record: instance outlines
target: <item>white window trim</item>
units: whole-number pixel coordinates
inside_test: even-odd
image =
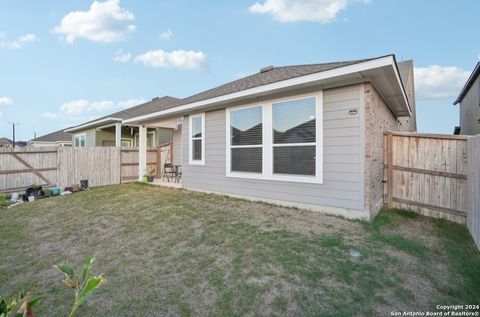
[[[152,134],[153,136],[153,145],[155,148],[156,144],[156,136],[155,131],[151,131],[147,132],[147,141],[148,139],[148,134]],[[137,145],[137,135],[139,140],[139,134],[137,131],[134,135],[133,141],[134,147],[138,147],[140,145]],[[128,138],[122,138],[122,140],[126,139]],[[130,140],[132,140],[131,138]]]
[[[189,134],[188,138],[189,144],[189,164],[192,165],[205,165],[205,136],[206,138],[205,131],[205,114],[204,112],[202,113],[195,114],[189,116]],[[193,152],[192,143],[193,139],[192,136],[193,129],[192,131],[192,119],[200,116],[201,120],[202,127],[201,148],[201,160],[193,160],[192,155],[193,157]],[[198,139],[200,138],[195,138]]]
[[[309,94],[292,97],[273,100],[259,104],[234,107],[226,109],[226,177],[280,181],[323,184],[323,90],[315,94]],[[308,98],[315,97],[316,107],[315,105],[316,128],[316,143],[310,143],[278,144],[274,146],[289,146],[316,145],[316,164],[315,168],[316,176],[280,174],[273,174],[273,155],[272,110],[272,105],[276,103],[291,101]],[[232,111],[255,107],[262,106],[262,133],[263,138],[261,147],[263,148],[262,157],[262,173],[236,172],[231,172],[231,155],[230,114]],[[244,146],[246,147],[257,147],[254,145]],[[238,148],[243,146],[233,146]]]
[[[74,146],[77,147],[86,147],[86,133],[79,133],[74,135]],[[84,141],[84,146],[79,145],[79,146],[76,145],[76,141],[77,137],[82,137],[83,135]]]

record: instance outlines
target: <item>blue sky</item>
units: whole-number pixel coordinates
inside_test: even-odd
[[[183,1],[108,0],[95,3],[91,0],[47,1],[1,0],[0,8],[0,136],[12,137],[9,122],[18,122],[17,139],[30,140],[34,133],[41,135],[116,111],[154,97],[166,95],[184,97],[258,71],[261,67],[324,62],[364,58],[394,53],[398,60],[414,59],[416,69],[418,128],[420,132],[451,133],[458,122],[458,109],[451,104],[479,58],[480,42],[475,39],[480,1],[474,1],[303,0]]]

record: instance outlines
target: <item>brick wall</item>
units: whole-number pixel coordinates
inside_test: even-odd
[[[409,118],[403,118],[398,121],[373,86],[367,82],[364,86],[365,98],[365,189],[365,209],[370,211],[370,218],[373,219],[383,205],[383,195],[384,191],[382,182],[384,167],[384,131],[416,131],[415,119]]]

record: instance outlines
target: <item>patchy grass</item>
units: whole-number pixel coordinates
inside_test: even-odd
[[[385,210],[371,223],[343,219],[300,210],[279,207],[220,196],[133,184],[103,187],[69,196],[45,199],[0,212],[0,293],[6,297],[25,290],[49,295],[39,311],[40,316],[64,316],[72,296],[62,285],[60,275],[51,267],[61,261],[79,266],[89,254],[97,257],[93,273],[104,273],[107,281],[104,287],[82,307],[79,316],[181,315],[186,316],[290,315],[295,316],[354,316],[389,315],[392,310],[422,310],[444,304],[480,303],[480,255],[464,227],[399,210]]]

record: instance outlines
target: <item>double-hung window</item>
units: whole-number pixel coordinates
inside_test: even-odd
[[[322,183],[323,166],[322,113],[322,92],[318,94],[292,99],[267,102],[260,105],[232,108],[227,109],[227,149],[226,176],[311,183]]]
[[[272,122],[273,144],[273,174],[306,175],[315,176],[316,172],[316,108],[316,97],[309,97],[311,98],[300,99],[272,104]]]
[[[82,134],[76,134],[74,137],[74,143],[75,147],[85,147],[86,145],[86,134],[84,133],[80,133]]]
[[[190,132],[189,143],[189,164],[205,165],[205,113],[190,116],[189,121]]]
[[[229,123],[230,137],[228,141],[230,146],[229,153],[226,155],[230,157],[231,172],[252,173],[262,173],[263,141],[262,106],[255,106],[230,111]]]

